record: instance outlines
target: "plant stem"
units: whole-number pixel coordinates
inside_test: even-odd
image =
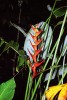
[[[35,93],[40,82],[43,74],[42,72],[40,76],[38,79],[37,83],[35,87],[32,95],[30,100],[33,100]],[[48,63],[52,54],[53,53],[55,48],[57,44],[57,42],[56,42],[49,56],[49,57],[46,62],[44,66],[43,70],[45,70]],[[53,8],[53,11],[56,4],[56,0],[55,0],[55,4]],[[52,16],[52,15],[53,14],[49,15]],[[51,17],[50,16],[50,18],[51,18]],[[43,28],[43,27],[42,26],[42,28]]]
[[[33,91],[33,93],[30,100],[33,100],[33,98],[37,89],[38,86],[41,80],[43,74],[42,72],[38,79],[37,83]],[[49,57],[46,62],[43,69],[44,71],[48,63],[53,52],[54,51],[57,44],[56,42],[55,44],[49,56]]]
[[[63,34],[63,31],[66,20],[67,15],[67,11],[66,11],[63,21],[60,32],[59,36],[57,40],[57,44],[56,49],[55,51],[53,60],[52,65],[53,66],[55,62],[56,55],[58,50],[58,45],[59,47],[60,40]],[[53,68],[50,70],[49,78],[47,84],[46,89],[47,91],[51,78],[52,78]],[[58,63],[59,63],[59,62],[58,61]]]
[[[24,100],[27,100],[28,92],[28,91],[29,87],[28,89],[30,82],[29,84],[30,80],[30,76],[31,72],[29,67],[29,72],[28,77],[26,89],[25,96]]]
[[[53,57],[55,57],[57,52],[58,47],[57,44],[57,42],[56,42],[49,56],[49,58],[48,58],[46,63],[43,69],[44,71],[46,67],[51,56],[51,55],[56,47],[57,46],[56,52],[55,50],[55,56]],[[30,100],[33,100],[35,93],[40,82],[42,77],[43,73],[42,73],[39,78],[35,87],[32,95]],[[60,33],[61,33],[60,36],[61,38],[63,31],[62,33],[62,29],[64,26],[66,19],[65,20],[66,15],[66,13],[64,19],[64,20],[62,25]],[[60,37],[58,40],[59,43],[60,39],[59,41]],[[56,4],[56,0],[55,0],[55,4]],[[55,5],[54,4],[54,6],[55,6]],[[54,9],[54,8],[53,7],[53,9]],[[50,16],[50,18],[51,18],[51,17]],[[54,64],[54,61],[53,62]],[[52,63],[52,65],[53,65],[53,64]],[[49,84],[49,83],[48,82],[48,84]],[[48,88],[48,85],[47,86]],[[55,59],[55,58],[54,58],[54,59]]]

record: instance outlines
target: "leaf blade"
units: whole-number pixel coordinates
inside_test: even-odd
[[[12,79],[8,80],[8,81],[1,84],[0,87],[0,100],[12,100],[14,95],[16,85],[14,79]]]

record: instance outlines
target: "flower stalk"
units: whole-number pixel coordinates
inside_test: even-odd
[[[37,66],[39,69],[39,65],[40,67],[41,65],[44,61],[45,60],[39,61],[37,61],[38,56],[43,48],[43,47],[40,48],[38,47],[40,43],[41,43],[43,39],[40,39],[38,38],[39,36],[42,32],[42,30],[39,30],[37,26],[32,26],[34,25],[31,26],[33,31],[34,31],[34,35],[33,36],[31,32],[30,34],[34,42],[32,43],[29,39],[31,46],[32,46],[34,50],[34,54],[32,54],[28,49],[28,51],[30,55],[33,60],[33,63],[30,62],[31,69],[33,73],[32,78],[33,76],[33,78],[37,76]]]

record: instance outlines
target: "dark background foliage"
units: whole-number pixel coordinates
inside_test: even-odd
[[[22,0],[21,10],[20,23],[19,25],[18,21],[19,23],[19,16],[20,6],[18,5],[18,1],[21,1],[19,0],[0,0],[0,37],[4,38],[7,41],[13,40],[16,41],[17,35],[17,31],[14,27],[10,26],[9,22],[11,21],[12,22],[20,26],[21,26],[27,33],[30,27],[30,24],[34,24],[39,22],[41,21],[45,21],[48,17],[50,14],[50,13],[47,8],[48,3],[52,7],[54,3],[54,0]],[[12,73],[13,75],[12,71],[12,67],[14,62],[10,59],[13,59],[14,55],[14,52],[12,51],[10,51],[10,54],[8,54],[4,53],[0,58],[0,83],[1,83],[9,79],[13,76]],[[25,87],[27,78],[27,76],[28,70],[27,72],[24,68],[23,70],[23,74],[21,71],[18,75],[17,77],[16,75],[15,81],[16,79],[17,86],[15,95],[14,100],[21,100],[21,99],[23,100]],[[24,43],[25,37],[20,34],[19,40],[20,48],[22,48]],[[63,6],[67,5],[67,1],[65,0],[60,0],[62,1],[57,3],[57,7]],[[52,26],[53,28],[53,24],[56,23],[57,19],[56,21],[54,20],[53,19],[51,23],[53,23]],[[56,37],[59,35],[54,36]]]

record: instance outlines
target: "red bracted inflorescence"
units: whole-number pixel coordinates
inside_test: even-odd
[[[41,62],[37,61],[37,58],[43,47],[42,46],[39,50],[38,47],[38,46],[42,41],[42,39],[38,39],[38,37],[42,32],[42,30],[38,30],[36,25],[35,28],[32,24],[32,30],[33,30],[35,34],[33,35],[30,33],[31,36],[34,41],[34,43],[33,43],[29,40],[31,44],[31,46],[32,46],[34,50],[34,54],[30,54],[32,53],[28,50],[29,53],[33,60],[33,64],[30,62],[32,73],[33,71],[33,78],[36,77],[37,73],[36,68],[40,66],[44,61],[45,60],[39,61]]]

